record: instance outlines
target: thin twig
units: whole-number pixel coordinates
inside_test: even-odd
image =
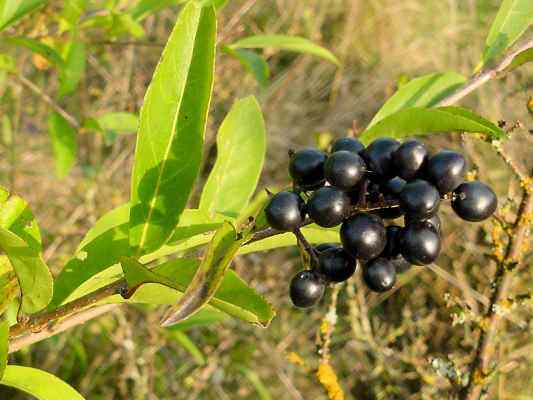
[[[462,391],[460,395],[460,400],[476,400],[480,397],[482,390],[485,385],[485,379],[494,348],[494,340],[497,332],[500,316],[498,312],[498,304],[506,298],[508,290],[512,282],[513,274],[509,273],[512,265],[519,262],[523,248],[523,244],[527,237],[529,231],[531,215],[533,212],[533,192],[532,188],[525,188],[523,198],[514,225],[513,233],[509,239],[504,259],[498,264],[496,274],[491,284],[492,292],[489,306],[486,311],[484,318],[488,326],[486,329],[481,330],[477,344],[475,356],[469,367],[469,380],[467,385]]]
[[[65,110],[60,106],[49,96],[45,93],[37,86],[27,79],[21,75],[15,75],[16,79],[24,86],[29,89],[42,99],[46,103],[49,105],[69,123],[74,128],[78,129],[82,126],[77,119]]]
[[[526,50],[533,48],[533,38],[529,38],[511,49],[498,63],[481,71],[470,78],[461,88],[447,96],[437,103],[437,106],[448,106],[457,102],[487,82],[500,76],[511,63],[516,55]]]

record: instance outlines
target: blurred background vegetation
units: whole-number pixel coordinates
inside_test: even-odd
[[[218,126],[234,100],[254,93],[260,101],[266,120],[269,145],[261,187],[280,187],[287,184],[287,149],[313,145],[327,146],[328,140],[346,135],[351,127],[362,128],[399,85],[424,73],[453,70],[469,76],[476,67],[487,32],[501,1],[495,0],[304,0],[231,0],[219,13],[219,41],[226,44],[251,34],[280,33],[306,37],[331,50],[342,62],[341,68],[311,56],[277,51],[262,51],[271,71],[270,82],[263,88],[233,59],[219,51],[212,108],[208,123],[203,180],[207,176],[215,154],[214,137]],[[318,308],[303,312],[290,307],[287,281],[301,266],[296,249],[239,257],[234,265],[239,274],[272,302],[279,313],[267,330],[233,320],[206,321],[206,325],[165,331],[157,325],[163,310],[132,306],[117,308],[110,314],[12,355],[11,363],[40,367],[69,382],[89,399],[327,399],[327,394],[316,375],[320,357],[320,330],[331,300],[331,290]],[[485,256],[493,252],[490,241],[500,234],[491,222],[466,226],[444,207],[444,244],[438,272],[418,267],[402,275],[399,289],[388,298],[366,295],[355,276],[338,292],[337,323],[331,338],[329,357],[340,384],[349,399],[446,399],[451,384],[443,375],[462,368],[470,359],[476,336],[473,321],[483,307],[479,299],[487,295],[495,266]],[[0,84],[0,115],[7,116],[12,129],[3,128],[0,164],[0,182],[28,200],[41,225],[46,258],[56,274],[72,254],[86,231],[103,213],[127,201],[135,138],[131,135],[104,136],[85,128],[78,133],[79,156],[75,168],[62,181],[56,177],[47,124],[50,108],[41,95],[56,93],[59,79],[46,60],[22,48],[3,49],[16,58],[17,74],[32,82],[42,93],[30,90],[19,79],[5,78]],[[77,91],[57,102],[79,119],[117,111],[138,112],[152,73],[180,7],[165,7],[141,20],[144,36],[132,28],[123,32],[97,26],[79,31],[87,50],[87,66]],[[461,103],[493,121],[523,122],[506,146],[519,168],[527,174],[533,165],[531,154],[533,119],[526,106],[533,87],[533,68],[527,65],[504,78],[489,83]],[[499,345],[500,369],[492,381],[489,398],[533,400],[533,347],[531,309],[523,306],[514,312]],[[460,149],[468,154],[471,169],[495,188],[503,205],[520,192],[519,184],[488,144],[454,135],[440,135],[427,139],[428,146]],[[60,49],[69,36],[60,30],[60,17],[66,2],[54,1],[18,24],[7,33],[38,38]],[[91,1],[80,21],[111,8],[124,11],[138,2],[125,0]],[[532,270],[523,267],[515,276],[514,293],[530,293],[533,288]],[[1,399],[21,399],[25,396],[0,387]],[[523,264],[530,265],[532,258],[529,251]]]

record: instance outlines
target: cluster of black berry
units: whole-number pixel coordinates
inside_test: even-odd
[[[441,249],[441,222],[437,213],[442,199],[448,199],[457,215],[466,221],[480,221],[489,217],[497,208],[497,198],[492,189],[479,181],[464,182],[466,163],[462,154],[445,150],[430,156],[424,144],[416,140],[409,140],[402,143],[390,138],[379,138],[366,147],[356,138],[341,138],[334,143],[329,155],[317,149],[306,149],[290,154],[290,174],[293,180],[293,190],[279,192],[272,197],[265,210],[267,219],[271,227],[278,230],[294,232],[309,253],[311,268],[295,275],[290,284],[290,294],[293,304],[299,307],[311,307],[322,297],[327,283],[345,281],[355,272],[358,260],[363,263],[363,279],[370,290],[380,292],[387,291],[394,286],[397,273],[405,271],[412,265],[426,265],[435,261]],[[312,248],[298,229],[306,223],[306,214],[312,222],[323,227],[333,227],[341,224],[340,237],[342,245],[324,244]],[[404,226],[389,223],[387,227],[383,220],[393,220],[403,216]]]

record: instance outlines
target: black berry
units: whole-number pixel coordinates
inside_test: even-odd
[[[388,260],[384,258],[378,258],[371,261],[365,265],[363,272],[363,279],[369,289],[376,292],[384,292],[390,290],[394,285],[396,281],[396,270],[392,263]]]
[[[348,213],[350,208],[350,199],[346,193],[341,190],[334,187],[323,187],[314,192],[314,193],[308,202],[308,210],[310,218],[318,225],[324,227],[332,227],[340,224]]]
[[[271,198],[269,203],[265,209],[266,218],[269,224],[272,228],[284,231],[291,231],[299,227],[303,223],[305,216],[305,204],[301,198],[293,192],[284,191],[276,194]]]
[[[401,253],[406,260],[412,264],[419,265],[425,265],[430,264],[435,261],[439,254],[441,246],[440,236],[432,226],[425,222],[415,222],[408,225],[402,230],[400,237],[400,245]]]
[[[463,182],[466,169],[466,162],[464,157],[462,154],[452,151],[444,150],[429,158],[425,171],[425,176],[429,181],[435,185],[441,194],[449,193],[455,189]]]
[[[352,276],[356,269],[356,262],[343,248],[339,247],[337,248],[331,248],[324,251],[319,255],[319,270],[328,281],[335,282],[341,282],[346,280]]]
[[[325,284],[316,272],[311,270],[305,270],[297,273],[292,279],[290,285],[290,297],[294,306],[301,308],[305,308],[313,306],[322,298],[325,288]]]
[[[377,216],[365,213],[358,213],[345,221],[341,226],[340,235],[342,244],[346,251],[356,258],[367,260],[377,257],[382,252],[385,247],[386,241],[386,232],[382,220]]]
[[[488,186],[478,181],[464,182],[453,192],[452,207],[458,216],[465,220],[473,222],[479,222],[491,216],[497,208],[497,198],[493,190]]]
[[[438,210],[440,202],[440,195],[436,188],[428,182],[419,179],[406,184],[400,195],[400,203],[402,208],[409,217],[413,219],[423,219],[428,218],[435,214]]]
[[[406,180],[414,179],[426,162],[428,157],[428,152],[426,147],[420,142],[416,140],[408,140],[400,145],[396,151],[392,155],[394,165],[396,168],[396,173],[402,178]]]
[[[386,245],[384,250],[382,253],[382,257],[390,258],[395,257],[400,254],[399,237],[403,227],[396,225],[390,225],[386,227]]]
[[[336,248],[340,247],[338,244],[334,243],[323,243],[318,245],[317,245],[313,248],[319,253],[332,248]]]
[[[427,223],[430,225],[440,234],[441,230],[441,220],[438,214],[437,213],[429,218],[421,220],[422,221]],[[405,215],[405,225],[407,225],[417,221],[418,220],[409,217],[409,215]]]
[[[318,188],[323,185],[325,180],[324,175],[324,165],[326,158],[325,153],[316,149],[310,149],[312,148],[298,151],[291,156],[289,167],[290,176],[291,176],[297,185],[306,190],[312,190]]]
[[[349,151],[341,150],[330,155],[325,163],[324,170],[326,180],[334,186],[344,190],[348,190],[354,188],[360,181],[364,177],[366,166],[362,158],[358,155]]]
[[[394,177],[384,183],[384,190],[392,194],[399,195],[402,191],[407,183],[403,178],[398,177]]]
[[[332,147],[331,152],[344,151],[348,151],[357,154],[361,153],[365,148],[363,144],[355,138],[347,137],[346,138],[342,138],[335,141]]]
[[[389,259],[389,260],[392,264],[394,267],[397,274],[405,272],[411,268],[411,264],[400,254],[395,257]]]
[[[391,138],[379,138],[372,142],[364,151],[362,155],[366,162],[369,169],[384,178],[390,178],[396,175],[392,160],[392,153],[400,146],[399,142]]]

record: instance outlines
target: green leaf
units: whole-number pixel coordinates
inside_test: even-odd
[[[256,188],[263,164],[266,150],[266,138],[265,125],[259,104],[252,95],[235,103],[222,123],[217,136],[217,159],[204,187],[201,197],[199,208],[210,214],[216,212],[235,217],[246,207]]]
[[[48,119],[48,129],[53,148],[55,164],[56,175],[60,178],[67,176],[75,162],[77,150],[76,131],[60,114],[53,112]]]
[[[0,31],[15,23],[22,18],[47,3],[47,0],[0,0]]]
[[[413,107],[431,107],[438,103],[444,97],[452,92],[463,84],[467,80],[463,76],[454,72],[447,72],[445,73],[437,73],[425,75],[414,79],[403,85],[390,97],[376,114],[369,124],[367,129],[371,127],[384,118],[402,109]]]
[[[172,339],[187,351],[193,358],[195,362],[199,365],[203,365],[206,363],[204,355],[201,351],[188,336],[188,335],[183,332],[179,330],[167,330],[167,336]]]
[[[128,11],[131,16],[136,20],[141,20],[154,13],[164,8],[174,5],[179,4],[184,2],[186,0],[141,0],[132,8]]]
[[[165,304],[174,304],[182,298],[186,288],[190,286],[192,281],[199,269],[200,261],[191,259],[176,259],[157,266],[150,270],[151,274],[146,283],[137,286],[127,301],[118,295],[111,297],[104,302],[119,303],[126,302],[130,303]],[[250,287],[232,270],[227,270],[222,279],[218,288],[210,299],[207,306],[202,306],[201,310],[209,310],[213,307],[225,313],[248,322],[263,326],[267,326],[275,315],[274,311],[271,306],[263,297]],[[172,329],[189,326],[188,320],[172,326]],[[152,283],[155,279],[160,283]]]
[[[0,379],[0,385],[4,385],[9,386],[27,393],[33,396],[39,400],[85,400],[82,396],[69,385],[55,376],[47,372],[33,368],[20,366],[8,365],[1,381]]]
[[[66,31],[71,30],[76,28],[81,16],[85,11],[88,4],[88,0],[71,0],[64,2],[64,7],[62,12],[60,16],[59,32],[62,33]]]
[[[509,65],[505,68],[505,72],[509,72],[521,66],[522,65],[527,63],[533,61],[533,48],[531,48],[521,52],[515,56]]]
[[[112,210],[100,218],[88,232],[78,247],[76,254],[66,265],[57,277],[55,282],[54,297],[49,308],[60,306],[67,298],[71,300],[80,296],[86,292],[77,292],[75,296],[71,296],[76,289],[85,282],[120,261],[121,257],[133,255],[129,245],[128,237],[129,225],[128,221],[130,210],[129,204],[125,204]],[[174,231],[172,238],[173,242],[178,243],[196,235],[205,236],[205,232],[217,229],[221,224],[221,216],[209,217],[201,210],[188,209],[183,212],[180,222]],[[145,262],[155,259],[148,254]]]
[[[402,138],[440,132],[462,131],[466,132],[487,134],[495,139],[500,139],[505,136],[505,132],[497,126],[468,110],[458,107],[442,107],[433,109],[423,108],[410,108],[401,110],[385,118],[363,132],[360,138],[364,144],[368,143],[378,137],[385,136],[396,138]]]
[[[314,55],[329,61],[337,65],[340,65],[338,59],[328,50],[320,46],[315,44],[311,41],[302,37],[282,35],[259,35],[255,36],[252,36],[241,39],[228,46],[233,49],[246,48],[263,48],[270,47],[278,49]]]
[[[0,258],[0,315],[4,313],[4,312],[12,301],[19,295],[19,288],[16,276],[6,256],[2,255]]]
[[[0,316],[0,381],[4,374],[7,365],[9,342],[9,325],[7,320]]]
[[[75,91],[85,72],[86,64],[86,52],[84,43],[79,41],[72,41],[67,46],[64,58],[65,58],[65,66],[60,70],[59,81],[59,87],[58,96],[61,98]]]
[[[10,231],[0,226],[0,247],[6,254],[16,273],[22,293],[22,310],[27,313],[34,313],[46,307],[52,298],[53,286],[53,280],[49,270],[43,260],[39,251],[29,246],[26,242]]]
[[[119,133],[131,134],[137,132],[139,125],[139,119],[137,115],[132,113],[124,112],[110,112],[112,113],[107,113],[97,118],[97,122],[102,129]]]
[[[16,73],[17,71],[17,67],[16,62],[14,58],[8,55],[2,54],[0,54],[0,70],[6,71],[12,73]]]
[[[261,87],[265,87],[268,85],[270,72],[267,62],[258,54],[252,51],[244,49],[233,49],[227,46],[222,46],[222,51],[227,54],[238,60],[247,72],[251,73],[260,85]]]
[[[44,43],[37,40],[25,37],[12,37],[1,39],[5,43],[11,45],[24,47],[42,56],[52,63],[61,68],[65,67],[64,66],[64,61],[57,51],[53,48]]]
[[[186,320],[176,324],[171,327],[167,328],[167,330],[187,330],[193,328],[203,327],[228,320],[229,314],[219,311],[211,306],[206,306],[197,313],[186,319]],[[225,286],[224,281],[221,285],[222,289]]]
[[[486,64],[487,62],[500,55],[513,44],[525,31],[533,22],[533,2],[530,0],[503,0],[487,37],[482,57],[482,64]]]
[[[146,94],[140,117],[140,127],[137,140],[131,187],[130,244],[139,255],[157,249],[168,240],[177,224],[191,192],[198,173],[202,157],[203,140],[212,87],[215,49],[216,21],[214,9],[200,7],[194,3],[189,3],[182,11],[171,34]]]

